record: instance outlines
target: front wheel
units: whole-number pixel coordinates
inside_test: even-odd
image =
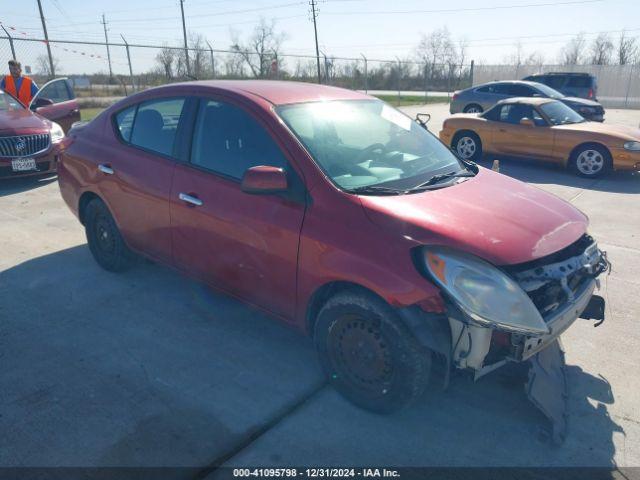
[[[87,205],[85,215],[85,230],[88,243],[90,250],[96,261],[101,267],[108,271],[115,272],[120,272],[125,270],[130,267],[133,262],[134,256],[132,252],[128,249],[116,224],[106,204],[102,200],[95,198]]]
[[[415,401],[423,392],[428,382],[431,366],[431,356],[429,351],[419,345],[389,305],[375,296],[359,292],[345,292],[332,297],[319,312],[314,331],[314,341],[323,369],[336,389],[354,404],[377,413],[390,413]]]
[[[481,159],[482,155],[482,145],[480,139],[477,134],[469,131],[455,133],[452,143],[452,146],[460,157],[466,160],[477,161]]]
[[[612,161],[610,153],[603,147],[599,145],[585,145],[577,149],[572,155],[570,162],[570,167],[579,175],[588,178],[597,178],[602,176],[610,170]]]

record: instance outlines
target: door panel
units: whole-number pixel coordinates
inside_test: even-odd
[[[182,122],[182,112],[186,104],[186,98],[170,98],[148,101],[125,109],[115,115],[116,131],[110,134],[120,138],[120,142],[114,138],[98,165],[100,179],[99,188],[110,207],[129,246],[161,261],[170,262],[172,258],[169,203],[173,175],[176,163],[172,153],[179,142],[178,132]]]
[[[176,166],[171,194],[171,219],[174,259],[176,265],[196,274],[205,281],[285,318],[292,318],[295,311],[298,244],[305,210],[304,202],[289,198],[285,195],[250,195],[240,189],[240,179],[247,167],[258,165],[268,165],[284,168],[293,187],[295,180],[284,154],[272,136],[250,112],[229,103],[203,99],[197,117],[192,145],[192,164],[181,164]],[[191,196],[196,200],[197,205],[188,201]]]
[[[498,114],[497,120],[494,124],[493,141],[494,153],[512,156],[546,159],[551,158],[553,147],[554,133],[538,113],[529,105],[514,103],[509,103],[502,106]],[[538,122],[538,126],[519,125],[521,118],[529,118]]]
[[[298,243],[304,214],[304,205],[276,195],[252,195],[242,192],[239,183],[186,165],[176,165],[171,196],[171,220],[174,250],[174,260],[179,267],[194,273],[204,280],[277,314],[287,317],[293,317],[295,304]],[[180,199],[181,192],[196,198],[203,202],[199,207]]]
[[[80,120],[80,113],[79,106],[69,81],[65,78],[59,78],[46,83],[35,95],[30,105],[31,110],[54,122],[59,123],[66,133],[70,128],[73,123]],[[38,99],[45,99],[50,100],[53,104],[37,107],[37,101]]]

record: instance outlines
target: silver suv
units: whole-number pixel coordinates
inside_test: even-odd
[[[535,82],[513,80],[515,81],[498,81],[476,86],[463,90],[454,93],[450,106],[450,113],[479,113],[487,110],[501,100],[514,97],[536,97],[556,99],[564,103],[588,120],[603,122],[605,110],[598,102],[575,97],[566,97],[561,93],[543,84]]]

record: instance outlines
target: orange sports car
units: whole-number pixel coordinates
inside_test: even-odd
[[[511,98],[497,103],[494,107],[481,114],[456,114],[445,121],[439,139],[451,147],[464,159],[477,160],[487,153],[511,157],[524,157],[553,162],[572,169],[579,175],[587,177],[598,177],[610,170],[640,170],[640,129],[617,125],[589,122],[573,110],[557,100],[545,98]]]

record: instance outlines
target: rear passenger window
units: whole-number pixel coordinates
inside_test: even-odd
[[[119,134],[122,140],[128,142],[130,141],[133,124],[134,116],[135,116],[136,106],[132,106],[123,110],[116,114],[115,119],[116,126]]]
[[[563,87],[564,83],[565,83],[566,77],[561,76],[557,75],[552,75],[545,77],[545,81],[541,83],[544,83],[550,87],[555,89],[559,89]]]
[[[135,118],[129,141],[133,145],[168,156],[172,155],[179,121],[182,113],[185,102],[185,98],[173,98],[146,102],[139,105]]]
[[[259,123],[242,109],[226,103],[210,100],[201,102],[194,134],[191,160],[193,164],[235,179],[241,179],[248,168],[261,165],[287,168],[287,162],[282,152],[271,137]]]
[[[585,76],[573,76],[568,78],[567,86],[571,88],[591,88],[591,77]]]

